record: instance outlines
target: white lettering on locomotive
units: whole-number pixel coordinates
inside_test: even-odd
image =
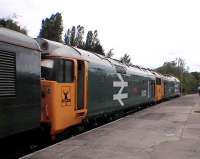
[[[113,81],[113,87],[120,87],[119,91],[118,92],[118,93],[113,95],[113,100],[118,100],[118,101],[122,107],[123,105],[124,107],[124,101],[123,103],[122,99],[128,98],[128,93],[122,93],[124,88],[128,86],[128,82],[125,82],[122,77],[121,74],[117,73],[117,75],[120,81]]]

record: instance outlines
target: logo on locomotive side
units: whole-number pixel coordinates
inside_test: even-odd
[[[124,106],[124,102],[121,100],[124,99],[128,98],[128,93],[122,93],[124,88],[128,86],[128,82],[125,82],[121,75],[122,74],[117,73],[117,75],[120,81],[113,81],[113,87],[120,87],[119,91],[118,92],[118,93],[113,95],[113,100],[117,100],[120,104],[122,106]]]

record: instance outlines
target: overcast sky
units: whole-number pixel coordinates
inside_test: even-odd
[[[154,68],[161,66],[163,62],[173,60],[178,57],[183,58],[189,67],[189,71],[200,71],[200,1],[196,0],[97,0],[54,0],[0,0],[0,17],[8,17],[16,13],[18,18],[16,19],[21,25],[26,27],[30,36],[35,37],[38,35],[41,25],[42,18],[50,17],[51,13],[62,12],[64,27],[64,32],[73,25],[83,25],[88,30],[98,29],[100,40],[106,50],[113,48],[115,53],[115,58],[120,58],[125,53],[131,54],[132,63],[145,67]]]

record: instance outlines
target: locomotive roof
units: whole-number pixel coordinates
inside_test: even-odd
[[[19,46],[35,50],[40,50],[40,48],[38,44],[35,40],[28,36],[18,32],[8,29],[1,27],[0,28],[0,42],[8,43],[10,44]]]
[[[117,67],[121,67],[125,70],[127,74],[132,74],[147,77],[154,79],[155,79],[155,77],[152,72],[146,69],[138,68],[140,67],[127,66],[123,64],[117,60],[109,58],[107,58],[104,56],[97,54],[93,52],[87,51],[77,48],[68,46],[61,43],[56,42],[41,38],[36,38],[36,40],[39,44],[41,48],[42,50],[43,48],[43,53],[48,53],[51,55],[67,57],[72,58],[83,59],[95,64],[107,67],[111,67],[115,68]]]
[[[86,60],[90,62],[95,64],[100,65],[107,67],[121,67],[126,70],[127,75],[128,74],[132,74],[147,77],[154,79],[157,77],[160,78],[164,79],[168,81],[175,81],[179,82],[180,81],[176,78],[172,76],[166,76],[154,71],[140,67],[135,65],[129,66],[123,64],[118,60],[110,58],[106,58],[105,56],[100,55],[93,52],[87,51],[77,48],[68,46],[61,43],[56,42],[41,38],[36,38],[36,41],[39,43],[40,47],[43,51],[43,53],[49,53],[50,55],[61,56],[65,57],[81,59]]]
[[[170,81],[176,82],[180,82],[181,81],[177,78],[171,75],[165,75],[165,80]]]

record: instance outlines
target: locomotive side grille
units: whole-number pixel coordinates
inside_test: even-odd
[[[15,97],[16,95],[16,54],[14,53],[9,52],[0,50],[0,98],[7,97]]]

